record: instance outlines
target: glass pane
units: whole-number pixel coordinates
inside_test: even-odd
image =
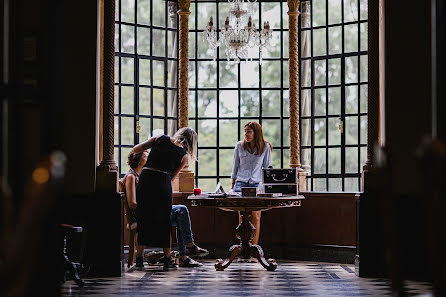
[[[263,120],[262,125],[262,129],[264,134],[264,138],[274,146],[272,147],[280,147],[281,132],[280,121],[281,120]]]
[[[314,89],[314,98],[315,102],[314,107],[315,108],[314,115],[318,116],[319,115],[326,115],[326,89],[324,88]]]
[[[345,191],[348,192],[357,192],[360,190],[359,187],[359,178],[345,178]]]
[[[335,27],[330,27],[328,28],[329,38],[329,54],[338,54],[342,52],[342,28],[341,26],[337,26]]]
[[[195,65],[196,65],[194,61],[190,61],[189,63],[188,72],[188,80],[189,88],[195,88],[196,86],[196,76]]]
[[[311,31],[309,30],[303,30],[301,36],[302,39],[301,44],[301,57],[304,58],[311,57],[311,45],[312,47],[311,38]],[[287,51],[286,57],[288,57],[289,48],[288,50],[289,42],[288,37],[289,33],[288,32],[284,32],[284,40],[286,35],[286,48],[284,43],[284,52]]]
[[[134,80],[134,59],[132,58],[127,58],[121,57],[121,82],[124,83],[128,83],[133,84]]]
[[[153,89],[153,115],[160,116],[164,116],[164,90],[160,89]]]
[[[288,88],[289,86],[289,65],[288,61],[284,61],[282,62],[283,72],[283,86],[284,88]]]
[[[262,66],[261,64],[262,78],[262,86],[265,87],[280,87],[281,83],[280,82],[280,76],[276,74],[280,73],[281,68],[280,67],[280,61],[263,61]]]
[[[238,131],[238,121],[236,120],[220,120],[219,127],[219,144],[220,146],[224,146],[235,147],[235,145],[238,141],[238,137],[237,133],[234,133],[234,131]],[[232,163],[232,158],[231,160],[231,165]],[[222,164],[221,161],[220,164]]]
[[[220,71],[219,75],[220,83],[220,88],[222,88],[237,87],[238,81],[238,64],[232,62],[222,61],[220,63]]]
[[[336,87],[332,88],[328,88],[328,114],[331,115],[340,115],[341,113],[341,88],[339,87]]]
[[[358,117],[354,116],[350,117],[346,117],[345,120],[345,128],[344,126],[345,138],[346,144],[358,144]]]
[[[310,134],[311,128],[311,124],[310,119],[304,119],[302,120],[301,121],[301,130],[302,128],[301,142],[302,146],[310,146],[311,144],[311,132]]]
[[[216,63],[214,62],[203,61],[199,61],[197,62],[198,72],[198,86],[196,87],[216,87]]]
[[[164,130],[164,120],[162,119],[153,119],[152,135],[152,136],[156,136],[161,135],[166,133]]]
[[[115,32],[114,43],[114,47],[115,53],[120,51],[120,41],[119,37],[120,33],[119,24],[115,24]]]
[[[319,56],[326,55],[326,30],[327,29],[324,28],[320,29],[314,29],[313,32],[313,56]]]
[[[317,192],[323,192],[327,191],[326,178],[314,178],[313,187],[314,185],[314,191]]]
[[[331,85],[336,84],[340,84],[341,82],[341,59],[337,58],[338,59],[329,59],[328,62],[328,83]]]
[[[226,176],[230,176],[232,172],[233,159],[234,151],[233,149],[220,149],[219,152],[219,165],[220,173],[219,171],[220,176],[222,175]],[[231,185],[230,183],[228,188],[224,186],[224,190],[229,190]],[[233,145],[235,146],[236,141]]]
[[[256,61],[248,62],[250,61],[246,62],[240,63],[240,79],[241,87],[244,88],[251,87],[255,88],[259,86],[259,63]]]
[[[133,145],[134,143],[134,118],[132,117],[121,117],[121,144],[124,145]]]
[[[137,18],[138,24],[141,24],[150,25],[150,5],[151,1],[149,0],[137,0]]]
[[[280,91],[278,90],[263,90],[262,93],[262,115],[265,116],[280,116],[281,101],[280,100]]]
[[[188,52],[189,59],[194,59],[195,57],[195,32],[189,32]]]
[[[358,82],[358,57],[346,57],[345,60],[345,68],[346,66],[345,73],[346,77],[345,78],[345,82],[348,83],[354,83]]]
[[[360,19],[362,20],[366,20],[368,16],[368,13],[367,0],[360,0]]]
[[[140,87],[139,90],[139,114],[144,115],[150,115],[151,110],[150,105],[150,89],[148,88],[144,88]]]
[[[139,138],[139,142],[142,142],[149,139],[151,136],[150,118],[144,118],[140,117],[139,119],[140,129]]]
[[[114,81],[115,83],[119,83],[119,57],[116,57],[115,55],[114,60]]]
[[[315,86],[319,86],[327,84],[326,83],[326,73],[327,75],[326,68],[326,60],[316,60],[318,61],[314,61],[315,77]]]
[[[153,9],[152,14],[152,25],[154,26],[158,26],[165,27],[166,25],[165,13],[166,9],[166,5],[167,1],[159,0],[152,0],[153,5],[152,8]]]
[[[288,29],[288,25],[289,21],[288,18],[288,13],[289,9],[287,4],[285,3],[283,3],[282,6],[282,13],[283,27],[284,29]]]
[[[267,58],[280,58],[281,52],[281,47],[280,32],[274,31],[271,38],[270,42],[267,46],[262,49],[262,57]],[[270,24],[271,26],[271,21]]]
[[[360,81],[363,82],[367,82],[368,80],[368,56],[366,55],[361,55],[360,58]]]
[[[151,77],[150,64],[150,60],[143,59],[139,59],[139,84],[142,85],[151,85]]]
[[[344,0],[344,22],[348,22],[357,21],[358,19],[358,0]]]
[[[216,91],[212,91],[208,90],[210,91],[198,91],[198,116],[201,117],[216,117],[217,113],[217,110]]]
[[[124,114],[134,114],[134,89],[135,88],[131,87],[122,86],[121,91],[121,113]]]
[[[342,22],[342,0],[328,0],[328,10],[329,8],[328,15],[328,24],[338,24]]]
[[[361,45],[360,50],[362,51],[366,51],[368,46],[368,36],[367,27],[367,23],[361,23],[360,26],[360,41]]]
[[[189,91],[188,102],[188,114],[189,118],[194,118],[195,116],[195,91]]]
[[[165,39],[166,31],[162,30],[152,29],[152,53],[154,56],[158,56],[165,57]]]
[[[360,112],[367,112],[368,108],[367,109],[368,97],[368,85],[361,85],[360,88]]]
[[[283,166],[284,168],[288,168],[290,165],[289,149],[284,149],[283,152]]]
[[[118,114],[119,112],[119,86],[115,85],[114,88],[114,114]]]
[[[121,147],[121,165],[120,170],[123,174],[127,173],[130,168],[130,167],[127,163],[128,156],[129,152],[130,154],[131,148],[127,148],[123,147],[122,149]]]
[[[345,159],[346,157],[345,163],[345,167],[346,173],[357,173],[359,172],[358,159],[359,155],[358,154],[358,148],[356,147],[349,147],[345,148]]]
[[[178,48],[177,44],[176,46],[177,40],[177,32],[175,31],[168,31],[167,33],[168,39],[168,43],[167,41],[168,47],[168,57],[177,58],[178,54],[177,52]],[[196,45],[191,41],[195,41],[190,39],[189,40],[189,44],[192,43],[194,47]],[[189,50],[190,52],[190,48],[189,46]]]
[[[177,73],[177,61],[173,61],[171,60],[167,62],[168,64],[168,71],[167,75],[168,75],[167,81],[169,89],[170,88],[176,88],[177,86]],[[190,69],[189,70],[190,72]]]
[[[233,179],[227,178],[220,178],[219,182],[220,181],[222,185],[222,186],[225,191],[229,191],[230,188],[231,190],[232,180]]]
[[[121,175],[122,172],[119,158],[119,153],[120,149],[118,147],[114,147],[114,160],[116,163],[119,169]]]
[[[216,179],[211,179],[205,178],[207,179],[201,178],[199,178],[198,181],[198,187],[200,187],[203,193],[204,192],[210,192],[214,191],[217,184],[217,183]],[[200,170],[199,172],[201,172]]]
[[[230,90],[226,91],[220,91],[219,95],[220,95],[219,101],[220,103],[220,116],[232,116],[236,117],[238,113],[238,91],[234,90]]]
[[[282,35],[283,52],[283,56],[284,58],[288,58],[289,56],[289,33],[288,31],[284,31]],[[309,56],[308,53],[308,51],[305,51],[301,50],[301,57],[305,57]],[[302,48],[304,47],[302,43]],[[309,43],[309,38],[308,41]]]
[[[312,22],[313,27],[326,25],[326,1],[317,1],[311,2],[312,8],[311,12]]]
[[[329,128],[328,134],[329,132],[328,143],[330,145],[341,145],[341,132],[339,128],[340,123],[340,119],[338,118],[329,118],[328,121],[328,130]]]
[[[121,21],[124,22],[134,23],[135,21],[134,17],[135,15],[135,0],[121,0]]]
[[[305,89],[307,90],[302,90],[301,95],[300,101],[301,107],[300,105],[301,111],[301,115],[305,117],[306,116],[310,116],[311,114],[311,90]]]
[[[138,39],[137,46],[137,53],[141,55],[150,55],[150,39],[151,41],[150,34],[150,28],[138,27],[137,30],[137,35]]]
[[[200,120],[199,119],[198,124],[199,146],[211,146],[215,147],[216,145],[216,127],[217,121],[215,120]],[[203,165],[201,161],[201,166]]]
[[[283,146],[289,146],[289,140],[290,142],[289,135],[289,119],[284,119],[283,122]]]
[[[322,148],[318,148],[314,149],[314,155],[315,153],[313,168],[315,174],[325,174],[326,172],[326,149]]]
[[[119,21],[120,16],[119,5],[120,0],[115,0],[115,21]],[[116,153],[115,156],[116,158]]]
[[[152,62],[153,68],[153,85],[156,86],[165,86],[164,78],[165,68],[164,70],[164,65],[165,65],[163,61],[157,61],[153,60]]]
[[[344,52],[348,53],[349,52],[357,52],[358,50],[358,24],[351,24],[353,25],[348,25],[344,26]]]
[[[341,173],[341,148],[329,148],[328,151],[328,156],[329,160],[328,165],[328,173],[338,174]]]
[[[311,168],[311,149],[302,149],[301,156],[301,160],[302,166],[304,169],[308,169]]]
[[[240,106],[240,116],[259,116],[259,91],[243,90],[245,91],[241,91]]]
[[[362,168],[365,164],[367,157],[367,147],[361,147],[360,150],[360,168],[362,172]]]
[[[329,185],[328,191],[333,192],[341,192],[342,190],[342,179],[340,178],[330,178],[328,179]]]
[[[310,62],[310,66],[309,64],[308,68],[303,68],[302,72],[306,70],[306,75],[307,79],[303,79],[302,82],[302,87],[311,87],[311,79],[312,75],[311,60]],[[302,65],[304,65],[307,63],[303,61],[302,63],[306,63]]]
[[[352,86],[346,86],[345,88],[346,108],[346,114],[351,114],[358,113],[358,88],[357,84]]]
[[[197,29],[205,29],[207,24],[208,24],[210,17],[212,16],[214,24],[217,28],[221,28],[222,25],[224,21],[223,16],[220,11],[220,25],[221,26],[217,27],[216,8],[216,4],[214,3],[201,3],[199,2],[196,4],[197,6],[198,22]],[[225,5],[228,6],[227,2]]]
[[[290,116],[289,115],[289,90],[283,90],[283,115],[286,117]]]
[[[326,119],[314,119],[314,126],[315,124],[314,131],[314,137],[315,141],[314,145],[318,145],[316,146],[322,145],[326,145]]]
[[[271,29],[280,29],[280,19],[281,18],[277,17],[281,13],[280,8],[280,3],[278,2],[263,2],[261,3],[262,13],[262,20],[265,21],[269,21]],[[260,28],[260,24],[258,27]]]
[[[199,176],[216,176],[217,173],[216,168],[216,150],[214,149],[199,149],[198,152],[198,156]],[[214,188],[215,190],[215,186],[214,184]]]
[[[120,117],[116,116],[114,118],[114,143],[115,145],[119,145],[119,118]]]
[[[363,144],[367,144],[367,116],[361,116],[360,119],[360,128],[361,126],[360,134],[361,132],[360,139],[360,143]]]
[[[135,45],[134,26],[121,25],[121,51],[127,53],[134,53],[135,49]]]
[[[195,29],[195,24],[196,26],[195,20],[196,8],[196,4],[194,3],[190,3],[190,7],[189,9],[191,13],[189,16],[189,29]]]
[[[280,149],[274,149],[273,147],[273,151],[271,153],[271,162],[270,166],[273,166],[273,168],[281,168],[281,162]]]

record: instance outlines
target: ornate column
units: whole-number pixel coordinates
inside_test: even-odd
[[[103,137],[102,142],[103,154],[103,158],[97,169],[96,190],[100,192],[117,192],[118,188],[117,184],[118,178],[118,169],[114,159],[114,53],[115,7],[115,0],[104,1],[104,13],[103,22],[104,26],[103,37],[103,51],[102,55],[103,59],[103,75],[102,84],[103,88],[102,107]]]
[[[299,154],[300,149],[299,124],[299,69],[298,56],[299,52],[298,35],[298,24],[299,8],[300,0],[289,0],[287,1],[289,9],[288,13],[289,17],[289,102],[290,124],[290,129],[289,133],[290,141],[290,168],[296,168],[297,166],[299,173],[299,191],[306,191],[306,174],[301,167]]]
[[[179,128],[188,127],[188,66],[189,62],[188,53],[188,21],[190,13],[189,9],[190,7],[190,0],[178,0],[179,9],[178,13],[179,17],[179,53],[178,96],[178,112]],[[173,182],[173,190],[180,192],[192,192],[194,187],[194,173],[186,166],[178,175],[178,176]]]

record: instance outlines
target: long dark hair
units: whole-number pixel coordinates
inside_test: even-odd
[[[272,145],[269,142],[264,139],[263,132],[262,128],[260,124],[254,121],[249,121],[251,122],[247,122],[244,126],[244,128],[248,127],[252,129],[254,133],[254,146],[256,149],[256,155],[262,155],[266,147],[266,144],[270,145],[271,150],[273,149]],[[245,139],[242,142],[242,146],[245,150],[249,151],[249,146]]]

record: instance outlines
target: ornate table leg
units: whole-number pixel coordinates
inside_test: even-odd
[[[238,226],[236,229],[236,237],[240,240],[240,244],[231,246],[229,252],[229,256],[223,261],[222,259],[218,259],[215,265],[216,270],[221,271],[230,265],[236,256],[241,256],[246,259],[248,259],[252,256],[256,257],[259,261],[263,267],[270,271],[274,271],[277,267],[277,265],[274,259],[265,260],[262,248],[258,245],[254,245],[251,243],[255,233],[255,228],[252,224],[250,220],[251,216],[251,212],[249,211],[247,212],[240,212],[242,218],[242,222]]]

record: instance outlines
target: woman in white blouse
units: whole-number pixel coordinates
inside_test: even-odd
[[[271,161],[271,157],[272,145],[264,139],[262,128],[260,124],[254,121],[250,121],[244,125],[244,139],[235,145],[232,174],[232,187],[234,192],[240,192],[242,187],[252,187],[257,188],[262,179],[262,168],[269,168]],[[259,236],[261,211],[253,211],[252,214],[251,221],[256,229],[255,235],[252,241],[253,244],[258,244]],[[239,222],[241,222],[241,218],[239,214]]]

